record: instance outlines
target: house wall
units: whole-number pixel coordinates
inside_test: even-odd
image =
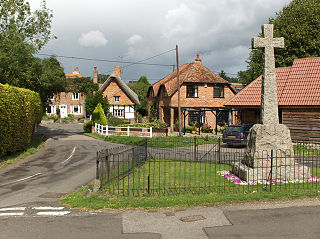
[[[180,103],[181,107],[219,107],[224,108],[224,104],[228,101],[235,95],[231,89],[227,86],[224,86],[224,98],[214,98],[214,84],[207,84],[206,88],[204,84],[199,83],[195,83],[198,87],[198,98],[187,98],[187,84],[182,85],[180,91]],[[178,92],[175,92],[172,97],[167,96],[165,92],[164,88],[161,88],[158,99],[159,119],[165,122],[170,126],[171,124],[170,118],[171,114],[167,107],[173,107],[178,108]],[[208,123],[214,129],[216,125],[216,116],[211,112],[207,110],[205,117],[205,123]],[[188,125],[188,115],[186,118],[186,125]],[[183,114],[180,116],[182,117],[181,121],[183,124]],[[151,102],[151,96],[148,101]]]
[[[109,101],[110,107],[109,112],[111,113],[117,117],[127,119],[134,119],[135,117],[135,103],[131,101],[131,100],[128,96],[118,85],[115,80],[112,80],[108,86],[107,86],[103,92],[103,96],[108,98],[108,103]],[[124,113],[123,116],[117,116],[115,114],[115,110],[123,110]],[[115,101],[115,96],[119,96],[120,97],[120,101],[119,102]]]
[[[320,142],[320,107],[315,107],[311,108],[282,108],[282,122],[288,126],[290,130],[292,139],[294,141],[311,141]]]
[[[288,126],[290,130],[292,141],[311,141],[320,142],[320,107],[309,107],[311,108],[305,107],[279,107],[279,112],[282,112],[282,123]],[[259,123],[260,110],[256,109],[257,110],[251,109],[244,109],[244,124],[254,124]]]
[[[80,117],[85,115],[85,106],[84,108],[85,100],[85,96],[79,93],[79,100],[73,100],[72,97],[73,93],[71,92],[62,92],[54,96],[52,101],[51,99],[49,105],[50,106],[51,106],[54,112],[52,112],[52,114],[56,114],[56,110],[58,109],[60,105],[66,105],[67,107],[67,115],[72,114],[76,117]],[[76,106],[74,105],[78,105],[81,113],[78,113],[72,112],[72,106]]]
[[[114,105],[135,105],[127,95],[118,85],[113,79],[103,92],[103,96],[105,97],[107,96],[109,104]],[[114,100],[114,96],[120,96],[120,102],[115,102]]]

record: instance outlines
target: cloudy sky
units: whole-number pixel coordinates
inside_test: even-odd
[[[203,64],[216,73],[222,70],[233,75],[247,67],[245,62],[249,55],[251,38],[257,35],[261,30],[261,25],[269,21],[267,20],[291,1],[289,0],[156,0],[47,0],[47,6],[52,10],[54,15],[52,29],[58,39],[52,41],[42,49],[41,53],[73,57],[130,62],[136,62],[168,51],[175,48],[177,43],[179,47],[179,65],[193,61],[198,52]],[[105,61],[58,58],[67,73],[71,73],[74,67],[79,67],[80,72],[85,76],[92,76],[93,67],[97,65],[99,73],[110,73],[116,65],[126,66],[126,63],[105,62]],[[170,66],[131,65],[123,69],[124,81],[135,80],[145,74],[152,83],[164,77],[173,70]],[[157,63],[165,65],[175,65],[175,52],[171,51],[158,57],[145,61],[145,63]],[[39,8],[41,0],[29,0],[33,9]]]

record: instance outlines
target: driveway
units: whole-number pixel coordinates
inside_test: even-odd
[[[36,153],[14,164],[0,170],[0,207],[7,207],[17,205],[33,204],[56,203],[59,197],[71,192],[94,179],[95,175],[96,157],[97,150],[116,145],[112,143],[99,140],[79,134],[82,130],[82,125],[78,124],[53,124],[49,125],[39,125],[38,132],[43,134],[48,138],[43,148]]]

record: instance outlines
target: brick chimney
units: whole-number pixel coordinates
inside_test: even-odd
[[[195,60],[196,65],[197,64],[201,64],[201,60],[199,56],[199,54],[197,54],[197,56]]]
[[[121,66],[115,66],[115,70],[114,70],[120,77],[121,79]]]
[[[73,74],[79,74],[79,70],[77,66],[76,68],[74,68]]]
[[[96,83],[97,85],[98,81],[98,72],[97,67],[94,67],[93,74],[93,83]]]

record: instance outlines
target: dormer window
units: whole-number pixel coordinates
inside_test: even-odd
[[[197,98],[198,96],[198,86],[196,85],[187,85],[187,96],[185,97],[190,98]]]
[[[72,100],[79,100],[79,93],[75,93],[75,91],[72,95]]]
[[[214,89],[214,98],[224,98],[224,86],[215,86]]]
[[[120,96],[114,96],[114,102],[120,102]]]

